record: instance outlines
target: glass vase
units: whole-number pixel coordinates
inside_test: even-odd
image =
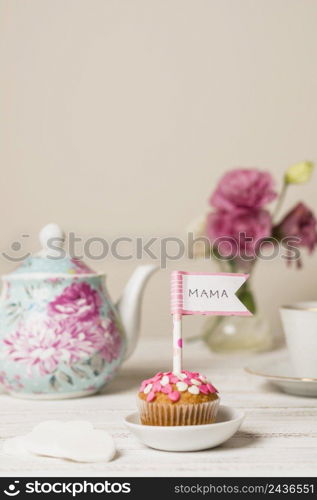
[[[214,317],[210,316],[205,323],[202,334],[205,342],[212,351],[223,353],[227,352],[242,351],[262,351],[271,349],[273,344],[272,334],[270,328],[269,322],[262,316],[258,312],[251,317],[237,316],[228,316]]]
[[[254,316],[209,316],[205,322],[202,332],[202,338],[211,350],[221,353],[240,351],[264,351],[273,348],[273,338],[272,333],[268,319],[260,312],[255,301],[254,294],[252,288],[252,282],[249,277],[247,282],[238,290],[237,296],[252,313]]]

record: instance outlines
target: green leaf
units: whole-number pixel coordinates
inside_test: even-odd
[[[256,303],[253,294],[244,284],[236,294],[239,299],[244,305],[252,314],[256,314]]]
[[[58,371],[57,374],[57,378],[58,376],[59,380],[67,383],[73,385],[73,381],[72,379],[69,375],[62,371]]]
[[[90,358],[90,365],[94,374],[97,375],[99,375],[103,368],[105,363],[105,361],[102,357],[100,353],[96,353],[95,355]]]
[[[88,374],[82,369],[78,368],[78,367],[73,365],[71,368],[72,372],[80,378],[88,378]]]
[[[50,379],[50,384],[53,389],[57,391],[58,390],[59,390],[61,386],[57,379],[56,378],[54,374]]]

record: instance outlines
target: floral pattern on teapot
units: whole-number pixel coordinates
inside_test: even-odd
[[[65,277],[52,276],[42,280],[36,279],[16,279],[5,282],[2,298],[3,304],[1,322],[1,331],[5,332],[2,338],[0,355],[1,359],[0,381],[8,391],[36,394],[64,393],[95,392],[113,377],[123,358],[125,347],[125,338],[115,309],[111,304],[103,287],[102,276],[97,274],[83,277],[77,272],[77,276]],[[10,293],[14,286],[14,294]]]

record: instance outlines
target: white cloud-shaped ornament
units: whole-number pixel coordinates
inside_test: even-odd
[[[78,462],[101,462],[110,461],[114,456],[116,451],[113,439],[109,433],[105,431],[94,429],[92,424],[87,421],[73,421],[65,422],[52,420],[43,422],[35,426],[32,431],[24,436],[17,437],[7,440],[4,445],[3,451],[8,454],[17,456],[24,456],[37,455],[72,460]]]

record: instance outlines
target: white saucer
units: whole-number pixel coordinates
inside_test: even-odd
[[[317,379],[313,378],[297,377],[287,357],[284,354],[284,357],[267,360],[259,360],[255,361],[245,368],[245,371],[253,375],[259,376],[264,378],[281,389],[285,392],[295,395],[310,397],[317,397]]]
[[[134,435],[144,444],[152,448],[167,451],[196,451],[215,447],[226,441],[236,433],[240,426],[244,418],[244,413],[227,406],[220,405],[216,423],[204,425],[180,426],[156,426],[142,425],[139,420],[139,416],[137,412],[132,413],[125,418],[125,424]]]

